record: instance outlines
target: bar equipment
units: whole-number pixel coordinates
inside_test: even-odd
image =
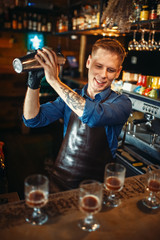
[[[37,50],[35,50],[26,55],[19,58],[15,58],[13,61],[13,66],[14,70],[18,73],[25,72],[27,72],[31,70],[35,70],[42,69],[42,68],[39,63],[35,58],[36,53],[37,55]],[[61,52],[56,53],[57,55],[58,64],[61,66],[64,65],[66,60]]]
[[[128,120],[127,127],[124,127],[120,135],[120,139],[123,139],[123,147],[122,144],[122,140],[119,141],[119,146],[117,152],[117,161],[126,165],[127,171],[127,176],[134,175],[142,174],[147,172],[147,167],[152,164],[156,164],[160,166],[160,101],[158,100],[147,97],[131,92],[125,91],[122,92],[129,97],[132,103],[132,111],[131,115]],[[125,133],[125,141],[123,137]]]

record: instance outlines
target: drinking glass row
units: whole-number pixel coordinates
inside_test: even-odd
[[[133,33],[133,39],[129,42],[128,46],[128,50],[131,51],[131,50],[142,51],[160,51],[160,39],[157,43],[157,41],[155,41],[155,30],[149,31],[148,39],[146,42],[145,37],[145,32],[146,32],[143,28],[141,31],[141,38],[138,42],[136,39],[137,30],[136,29]]]
[[[122,202],[116,194],[117,192],[121,191],[124,185],[126,169],[122,164],[114,163],[108,163],[105,168],[104,177],[104,183],[94,180],[85,180],[80,183],[79,190],[79,199],[78,203],[80,211],[86,215],[86,217],[79,221],[78,225],[82,230],[92,232],[90,231],[94,231],[100,227],[99,222],[93,216],[101,210],[103,204],[108,207],[117,207]],[[39,174],[28,176],[25,180],[24,184],[25,190],[25,200],[27,205],[31,208],[33,208],[33,212],[26,217],[26,221],[34,225],[41,225],[47,222],[48,218],[47,214],[41,211],[41,208],[46,205],[48,201],[49,193],[49,181],[47,177]],[[157,201],[156,194],[158,192],[160,192],[160,175],[159,166],[155,166],[151,165],[153,166],[148,166],[147,180],[146,187],[150,192],[149,196],[142,201],[145,206],[152,209],[156,209],[160,207],[160,203]],[[107,192],[107,197],[105,200],[104,198],[103,190]]]

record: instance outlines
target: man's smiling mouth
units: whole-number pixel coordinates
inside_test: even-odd
[[[103,82],[95,78],[94,79],[98,85],[104,86],[103,85],[106,83],[104,82]]]

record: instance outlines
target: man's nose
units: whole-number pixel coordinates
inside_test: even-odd
[[[107,71],[105,68],[103,70],[102,68],[101,75],[102,78],[106,78],[107,76]]]

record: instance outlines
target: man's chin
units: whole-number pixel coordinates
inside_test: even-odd
[[[111,86],[109,84],[105,85],[107,84],[103,85],[99,86],[101,85],[99,85],[94,88],[100,92],[108,88],[109,87]]]

